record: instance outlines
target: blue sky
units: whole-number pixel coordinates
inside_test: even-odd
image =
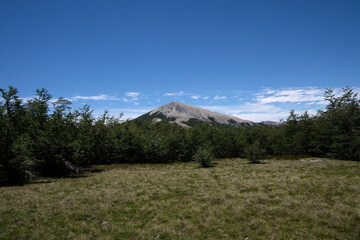
[[[90,104],[96,115],[107,109],[114,116],[124,111],[125,118],[137,116],[171,101],[178,101],[256,121],[285,119],[291,109],[301,112],[308,110],[312,113],[324,108],[323,93],[326,88],[338,89],[348,85],[359,91],[360,83],[360,1],[305,0],[279,1],[245,1],[180,0],[147,1],[127,0],[105,1],[79,0],[37,1],[1,0],[0,5],[0,87],[15,86],[20,90],[20,96],[26,99],[33,96],[37,88],[47,88],[55,98],[62,96],[71,99],[75,108],[85,104]]]

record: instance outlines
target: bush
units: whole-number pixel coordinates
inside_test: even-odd
[[[246,148],[245,152],[246,156],[250,163],[256,164],[261,163],[261,157],[264,152],[263,149],[260,148],[259,143],[256,142],[256,143],[250,145]]]
[[[211,165],[211,163],[214,158],[213,154],[212,153],[209,149],[203,148],[199,148],[195,154],[193,156],[193,160],[198,162],[199,163],[201,167],[210,167]]]

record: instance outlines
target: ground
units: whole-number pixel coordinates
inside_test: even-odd
[[[250,239],[360,239],[360,162],[328,160],[265,160],[263,164],[250,164],[244,159],[217,159],[214,167],[200,168],[196,163],[152,164],[95,166],[94,172],[78,178],[40,179],[26,186],[0,187],[0,239]]]

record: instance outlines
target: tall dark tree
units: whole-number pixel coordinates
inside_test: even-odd
[[[333,90],[328,89],[325,93],[324,97],[329,103],[327,107],[327,111],[322,112],[321,116],[329,127],[328,130],[332,132],[331,141],[331,153],[332,157],[343,159],[360,160],[360,147],[358,143],[360,142],[360,137],[359,133],[360,129],[360,100],[356,98],[358,94],[353,91],[349,86],[342,89],[342,95],[337,98]]]
[[[4,104],[1,108],[2,115],[1,120],[1,125],[3,125],[3,137],[1,141],[0,160],[0,167],[5,174],[6,181],[13,183],[19,183],[23,182],[32,175],[30,171],[32,167],[33,163],[30,151],[30,142],[25,132],[25,123],[26,117],[25,110],[22,104],[22,100],[17,96],[18,92],[16,88],[9,86],[8,90],[0,89],[0,91],[4,100]]]

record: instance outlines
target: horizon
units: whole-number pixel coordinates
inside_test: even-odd
[[[267,88],[257,92],[246,92],[234,94],[233,96],[226,95],[219,96],[218,94],[211,96],[211,94],[203,95],[186,93],[183,91],[176,93],[158,93],[155,98],[163,100],[158,102],[149,107],[145,108],[137,105],[140,95],[134,92],[129,92],[121,96],[101,94],[94,96],[83,96],[77,95],[73,97],[54,96],[50,102],[54,102],[60,97],[64,97],[64,99],[71,101],[73,108],[78,108],[86,104],[93,110],[94,117],[100,117],[107,110],[110,116],[118,117],[121,113],[123,119],[129,120],[134,119],[155,109],[175,101],[176,102],[198,107],[215,112],[222,113],[254,122],[269,121],[280,122],[278,121],[286,120],[292,110],[297,114],[303,114],[305,111],[314,116],[320,111],[324,110],[328,102],[324,99],[323,95],[326,89],[322,89],[311,87],[305,87],[303,88],[289,88],[281,90],[276,90]],[[106,103],[111,106],[115,105],[120,101],[129,102],[135,105],[133,108],[119,108],[103,107],[102,103]],[[246,100],[245,104],[231,105],[217,105],[217,103],[225,103],[232,99],[241,100]],[[25,102],[36,96],[25,96],[21,95],[21,89],[19,89],[19,97]],[[342,88],[334,88],[334,93],[338,98],[342,93]],[[360,88],[351,88],[356,94],[360,93]],[[144,99],[150,98],[143,94]],[[98,108],[92,106],[93,102]],[[219,102],[217,98],[220,98],[221,102]],[[52,92],[48,89],[50,94]]]
[[[176,101],[256,122],[265,121],[277,121],[287,118],[291,109],[300,114],[306,111],[313,115],[319,110],[324,110],[326,105],[323,95],[327,87],[340,94],[343,87],[349,86],[359,93],[360,66],[360,14],[360,2],[355,0],[339,1],[261,1],[252,2],[244,1],[133,1],[20,1],[1,1],[0,8],[0,89],[11,85],[19,89],[19,96],[26,100],[33,97],[37,88],[46,88],[55,99],[63,97],[72,101],[74,109],[88,103],[97,117],[107,109],[112,117],[124,112],[124,118],[134,118],[172,101]]]

